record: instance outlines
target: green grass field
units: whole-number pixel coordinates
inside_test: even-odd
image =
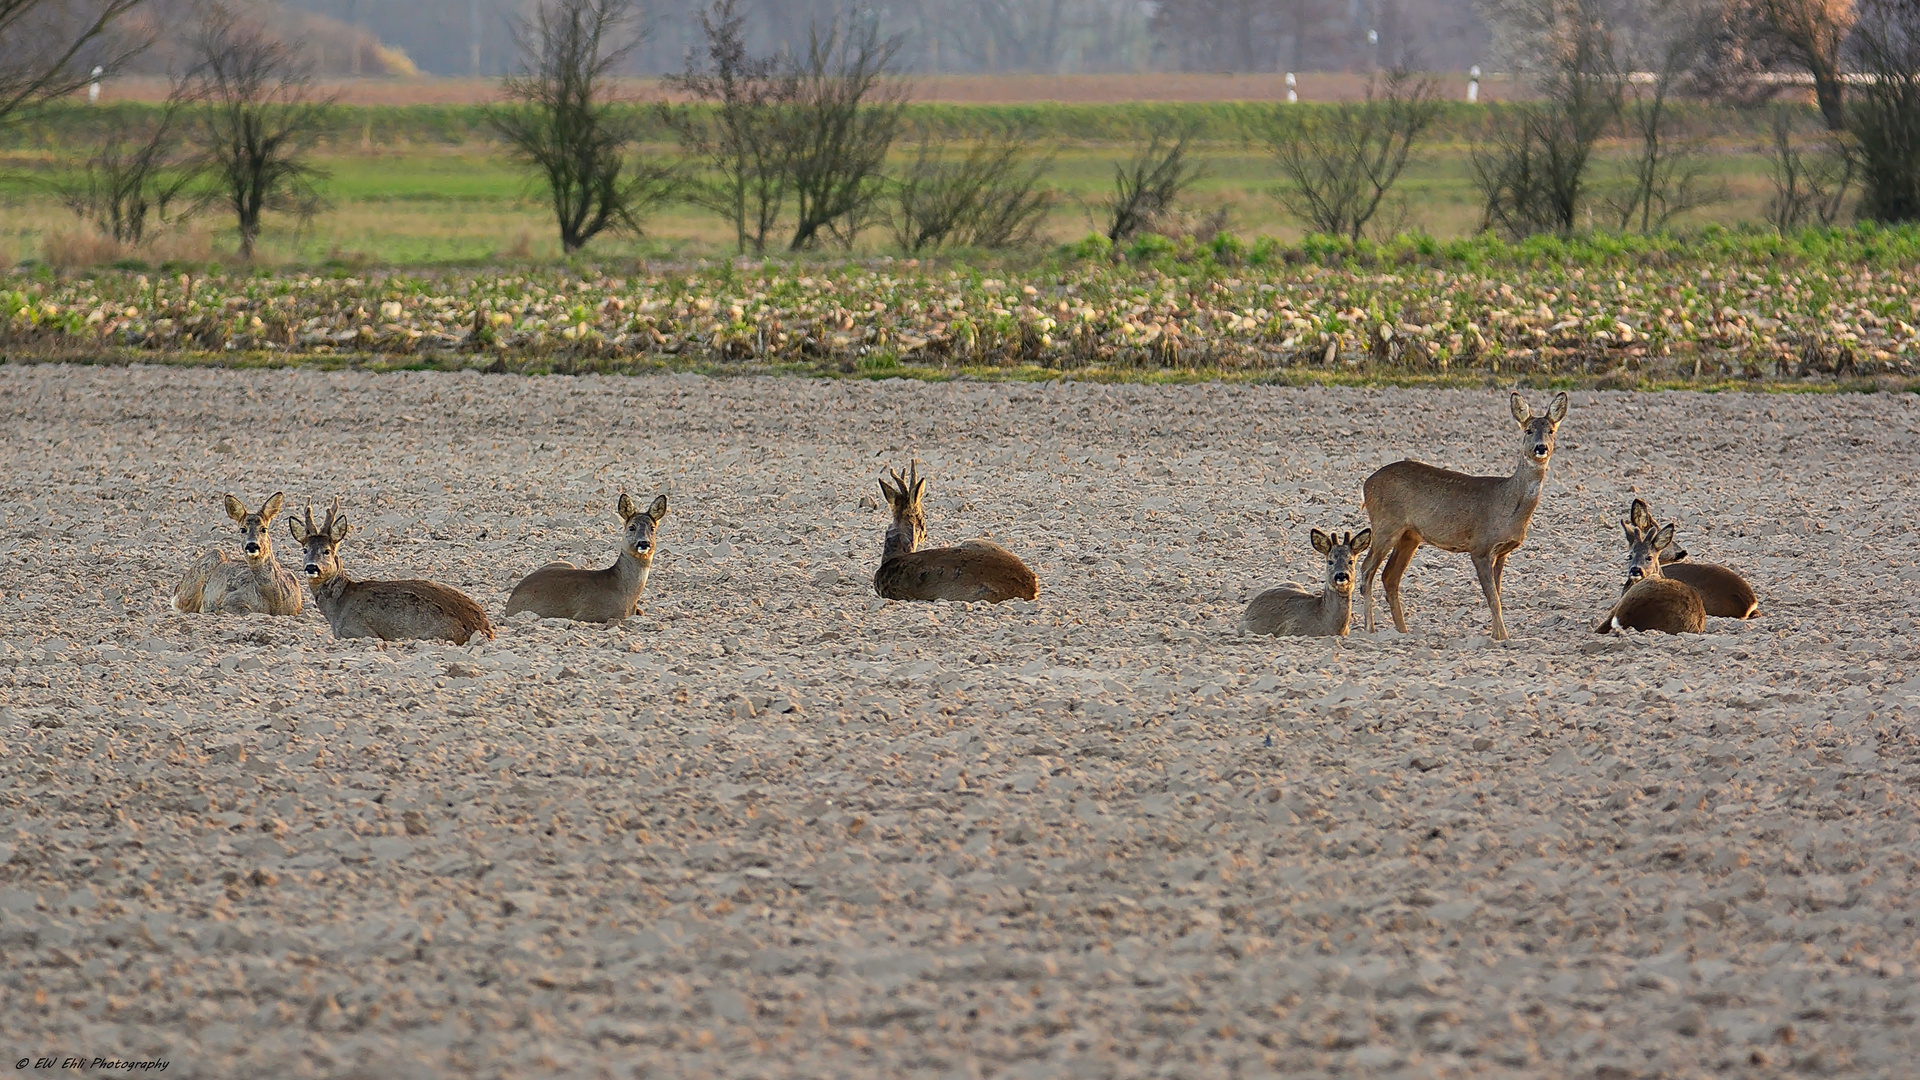
[[[477,107],[421,106],[337,107],[316,159],[330,174],[321,187],[329,206],[310,221],[271,218],[259,252],[264,264],[431,266],[554,261],[561,252],[540,191],[486,142]],[[1052,241],[1069,241],[1090,232],[1112,182],[1113,169],[1156,124],[1195,130],[1197,158],[1207,169],[1187,207],[1197,215],[1226,208],[1231,231],[1244,238],[1300,239],[1301,229],[1272,193],[1277,179],[1259,132],[1273,106],[1221,103],[1186,105],[915,105],[909,116],[911,131],[962,139],[988,132],[1024,130],[1053,153],[1048,179],[1062,197],[1045,230]],[[120,255],[151,262],[218,258],[235,248],[233,227],[217,208],[157,237],[151,250],[116,253],[78,242],[88,231],[50,192],[47,182],[80,153],[113,110],[66,109],[11,127],[0,141],[0,259],[81,262]],[[1379,222],[1384,231],[1417,231],[1444,239],[1468,235],[1479,225],[1478,201],[1470,180],[1467,142],[1478,113],[1466,106],[1451,106],[1437,129],[1436,142],[1409,171]],[[1727,198],[1677,221],[1678,230],[1758,220],[1768,196],[1765,159],[1758,150],[1760,117],[1755,113],[1700,109],[1687,114],[1688,127],[1706,141],[1705,165],[1726,186]],[[687,259],[731,253],[731,232],[717,216],[688,207],[672,207],[654,216],[642,238],[602,237],[589,248],[590,257]],[[1616,181],[1623,147],[1609,146],[1593,176],[1598,191]],[[889,248],[885,230],[873,229],[860,238],[860,249],[877,254]]]

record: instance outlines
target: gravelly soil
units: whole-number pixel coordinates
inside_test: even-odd
[[[0,366],[6,457],[0,518],[0,1048],[169,1059],[184,1076],[1529,1076],[1911,1076],[1916,1066],[1916,787],[1915,398],[1576,394],[1533,531],[1506,578],[1510,643],[1494,642],[1466,559],[1424,550],[1407,579],[1414,632],[1323,642],[1239,636],[1239,610],[1258,589],[1319,574],[1306,529],[1360,527],[1359,482],[1403,454],[1479,472],[1508,471],[1518,442],[1502,393],[343,374]],[[233,544],[219,495],[345,501],[350,573],[432,577],[461,587],[497,616],[516,577],[552,558],[609,562],[619,490],[673,497],[641,615],[613,629],[516,618],[475,647],[335,641],[314,608],[295,618],[179,616],[166,603],[179,572],[209,543]],[[873,479],[917,454],[929,473],[932,538],[991,537],[1027,557],[1043,583],[1036,605],[883,605],[869,588],[883,527]],[[1686,639],[1588,632],[1618,590],[1621,516],[1634,493],[1677,522],[1683,547],[1754,578],[1766,616]]]

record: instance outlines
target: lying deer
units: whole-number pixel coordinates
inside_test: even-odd
[[[1688,585],[1662,575],[1661,553],[1672,544],[1674,527],[1671,523],[1655,531],[1644,503],[1635,499],[1633,519],[1622,524],[1628,544],[1628,569],[1623,595],[1604,619],[1593,629],[1599,634],[1626,629],[1672,633],[1699,633],[1704,630],[1706,614],[1700,594]]]
[[[454,588],[424,580],[354,581],[341,569],[336,551],[351,528],[338,514],[340,502],[336,498],[322,526],[315,527],[311,505],[306,510],[304,525],[290,516],[289,529],[304,549],[310,592],[338,639],[373,637],[383,640],[440,639],[463,645],[476,635],[492,640],[495,631],[479,605]]]
[[[182,613],[257,613],[280,616],[298,615],[302,609],[302,591],[296,578],[275,561],[269,530],[283,503],[283,493],[274,493],[257,513],[250,513],[232,493],[225,496],[226,513],[239,525],[243,540],[243,558],[237,560],[216,549],[209,549],[188,571],[174,592],[171,606]]]
[[[1327,582],[1324,591],[1316,593],[1303,586],[1290,582],[1258,594],[1249,604],[1242,624],[1250,633],[1293,636],[1347,636],[1351,617],[1354,564],[1357,556],[1371,547],[1371,529],[1343,535],[1324,533],[1316,529],[1311,531],[1311,543],[1315,550],[1327,558]]]
[[[1544,415],[1534,416],[1518,392],[1510,396],[1510,408],[1522,431],[1518,467],[1507,477],[1470,476],[1407,459],[1376,470],[1363,484],[1364,500],[1375,540],[1361,573],[1366,630],[1374,631],[1372,582],[1384,562],[1381,578],[1396,630],[1408,632],[1400,591],[1400,581],[1417,548],[1424,542],[1449,552],[1469,554],[1491,611],[1493,638],[1506,640],[1500,589],[1507,557],[1525,541],[1529,520],[1540,499],[1559,425],[1569,408],[1569,397],[1563,392],[1555,395]]]
[[[1662,576],[1691,586],[1700,596],[1707,616],[1740,619],[1756,618],[1761,614],[1754,589],[1740,574],[1724,566],[1687,561],[1688,552],[1676,549],[1660,553]],[[1634,499],[1630,515],[1635,526],[1650,531],[1655,525],[1649,506],[1642,500]]]
[[[628,494],[620,494],[616,509],[625,526],[624,543],[614,564],[604,569],[579,568],[565,561],[552,562],[532,572],[515,586],[504,609],[507,617],[529,610],[543,617],[590,622],[613,622],[632,615],[649,576],[654,555],[657,526],[669,508],[666,495],[659,495],[648,509],[642,512]]]
[[[922,500],[926,485],[913,462],[906,474],[891,470],[892,486],[885,478],[879,482],[894,517],[886,533],[882,559],[873,581],[877,594],[886,599],[1000,602],[1015,599],[1034,600],[1038,596],[1037,577],[1017,556],[997,544],[977,538],[953,547],[921,549],[926,533]]]

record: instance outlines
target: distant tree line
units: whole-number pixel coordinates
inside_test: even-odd
[[[1034,241],[1061,198],[1044,183],[1050,159],[1022,134],[901,146],[908,87],[901,74],[903,39],[857,13],[811,23],[799,47],[756,48],[744,0],[714,0],[698,14],[699,46],[667,80],[674,100],[637,100],[617,77],[651,34],[638,0],[542,0],[514,31],[518,59],[487,119],[496,137],[548,196],[564,251],[575,253],[603,233],[639,234],[662,205],[696,205],[725,219],[741,254],[853,246],[864,237],[884,236],[906,254],[1015,247]],[[1821,121],[1809,130],[1788,106],[1772,112],[1769,220],[1782,230],[1846,220],[1920,221],[1920,8],[1910,0],[1483,0],[1487,20],[1532,94],[1487,108],[1469,154],[1485,227],[1514,237],[1595,229],[1662,231],[1724,196],[1700,146],[1675,123],[1681,96],[1761,104],[1782,92],[1781,70],[1802,72]],[[129,116],[55,185],[74,213],[120,244],[141,244],[152,225],[215,210],[232,216],[242,257],[250,257],[267,214],[312,215],[324,175],[310,159],[330,101],[316,92],[309,55],[270,32],[255,9],[220,0],[178,0],[191,32],[165,108]],[[1268,131],[1274,195],[1307,229],[1352,241],[1405,228],[1410,214],[1396,189],[1440,114],[1441,88],[1408,53],[1373,77],[1362,101],[1307,109],[1273,106]],[[142,0],[0,0],[0,119],[82,86],[93,70],[126,65],[151,38],[153,23],[131,20]],[[1078,208],[1109,244],[1156,234],[1210,242],[1227,221],[1189,203],[1203,170],[1191,159],[1189,132],[1158,130],[1115,166],[1109,197]],[[648,120],[673,133],[675,149],[642,144]]]
[[[837,0],[746,0],[740,7],[748,47],[758,53],[802,50],[812,27],[852,16],[872,19],[883,38],[900,38],[896,67],[908,73],[1205,71],[1366,70],[1381,56],[1397,56],[1407,42],[1418,41],[1431,64],[1455,69],[1486,60],[1487,28],[1471,5],[1460,0],[1165,0],[1150,5],[1133,0],[896,0],[864,8]],[[291,0],[295,7],[360,25],[403,49],[425,70],[438,74],[506,74],[519,60],[512,28],[534,15],[538,0],[413,0],[407,4],[360,0]],[[699,24],[702,0],[662,0],[644,12],[650,34],[625,60],[633,72],[665,75],[680,70],[688,54],[703,50]],[[1378,30],[1379,45],[1369,42],[1368,31]]]

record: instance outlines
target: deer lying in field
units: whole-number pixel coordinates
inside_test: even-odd
[[[927,536],[922,502],[927,480],[918,476],[916,461],[905,474],[890,470],[892,485],[884,478],[879,482],[894,517],[886,533],[882,559],[873,581],[877,594],[886,599],[1000,602],[1015,599],[1035,600],[1038,594],[1037,577],[1017,556],[999,545],[977,538],[953,547],[921,548]]]
[[[1699,633],[1704,630],[1706,614],[1700,594],[1690,586],[1662,575],[1661,553],[1672,545],[1674,528],[1672,523],[1656,530],[1644,503],[1634,500],[1632,519],[1622,524],[1628,544],[1628,569],[1623,595],[1604,619],[1594,627],[1596,634],[1628,629],[1674,633]]]
[[[1316,529],[1311,532],[1312,547],[1326,558],[1327,578],[1325,589],[1317,593],[1291,582],[1263,592],[1250,601],[1242,624],[1250,633],[1293,636],[1347,636],[1351,617],[1354,565],[1356,557],[1371,547],[1371,529],[1343,535],[1324,533]]]
[[[565,561],[552,562],[532,572],[515,586],[504,610],[507,617],[529,610],[543,617],[590,622],[613,622],[631,616],[648,579],[654,555],[657,526],[668,510],[667,496],[659,495],[648,509],[642,512],[628,494],[621,493],[616,509],[624,524],[624,542],[614,564],[604,569],[579,568]]]
[[[373,637],[383,640],[440,639],[463,645],[476,635],[492,639],[495,632],[485,613],[474,601],[452,587],[424,580],[355,581],[347,577],[339,563],[336,552],[351,528],[338,514],[340,502],[336,498],[322,526],[315,527],[311,505],[306,510],[304,526],[290,515],[289,529],[303,548],[310,592],[338,639]]]
[[[239,525],[243,540],[243,558],[235,559],[216,549],[209,549],[188,571],[174,592],[171,606],[182,613],[257,613],[280,616],[298,615],[302,609],[302,591],[296,578],[275,561],[270,535],[270,525],[282,507],[283,493],[274,493],[257,513],[250,513],[232,493],[225,496],[226,513]]]
[[[1674,549],[1661,552],[1661,576],[1687,584],[1698,593],[1708,616],[1741,619],[1757,618],[1761,614],[1754,589],[1740,574],[1724,566],[1688,561],[1688,552]],[[1654,519],[1644,500],[1634,499],[1631,510],[1632,523],[1645,530],[1653,530]]]
[[[1540,499],[1559,425],[1569,408],[1569,397],[1563,392],[1555,395],[1544,415],[1535,416],[1518,393],[1510,395],[1510,410],[1521,431],[1518,466],[1509,477],[1470,476],[1407,459],[1376,470],[1363,484],[1364,501],[1375,540],[1360,576],[1367,631],[1374,631],[1372,581],[1379,571],[1396,630],[1408,632],[1400,591],[1401,579],[1417,548],[1424,542],[1449,552],[1469,553],[1491,612],[1494,639],[1506,639],[1500,589],[1507,557],[1525,541],[1529,520]]]

